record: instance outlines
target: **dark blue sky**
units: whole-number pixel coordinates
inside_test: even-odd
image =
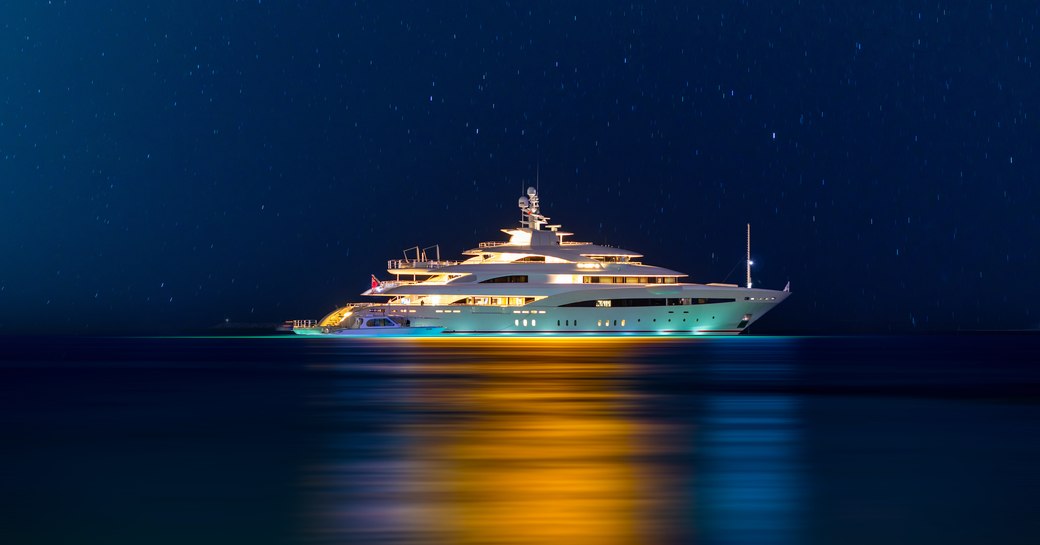
[[[1040,10],[1035,2],[826,2],[528,3],[293,3],[289,2],[29,2],[3,7],[0,28],[0,331],[144,332],[208,326],[224,320],[258,322],[319,316],[367,288],[368,278],[408,246],[438,244],[451,257],[516,222],[516,199],[539,165],[545,212],[584,239],[644,252],[647,262],[689,272],[695,281],[722,281],[742,258],[745,222],[752,222],[756,285],[780,288],[790,279],[795,295],[761,323],[764,328],[882,331],[963,328],[1034,328],[1040,326],[1038,271],[1040,75],[1035,68]]]

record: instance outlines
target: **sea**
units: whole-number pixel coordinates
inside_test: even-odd
[[[0,337],[0,544],[24,544],[596,544],[1040,544],[1040,334],[977,333],[909,336],[746,336],[722,338],[558,338],[474,337],[361,339],[293,337]]]

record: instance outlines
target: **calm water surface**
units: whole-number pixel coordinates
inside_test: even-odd
[[[0,339],[0,543],[76,543],[667,544],[749,544],[1040,543],[1040,337],[1023,334],[934,337],[659,339],[343,339],[269,338]]]

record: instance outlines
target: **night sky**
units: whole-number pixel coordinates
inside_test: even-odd
[[[1039,191],[1040,9],[1035,1],[1007,2],[553,2],[370,2],[55,2],[5,2],[0,21],[0,332],[145,333],[204,328],[222,322],[278,322],[291,318],[317,318],[368,288],[370,272],[386,278],[385,262],[408,247],[439,244],[445,259],[500,235],[497,229],[516,225],[517,199],[539,170],[544,212],[580,239],[638,250],[646,262],[687,272],[693,280],[742,282],[745,223],[752,223],[756,286],[779,289],[790,280],[794,295],[759,324],[760,329],[818,331],[912,331],[1040,327]]]

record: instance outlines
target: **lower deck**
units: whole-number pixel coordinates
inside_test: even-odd
[[[593,334],[602,333],[717,335],[735,335],[743,331],[779,302],[736,301],[724,303],[704,305],[629,307],[541,307],[533,305],[518,307],[395,305],[366,305],[362,307],[366,313],[379,313],[406,318],[413,327],[442,327],[444,333],[474,333],[478,334],[529,333]],[[350,316],[350,311],[341,309],[329,316]]]

